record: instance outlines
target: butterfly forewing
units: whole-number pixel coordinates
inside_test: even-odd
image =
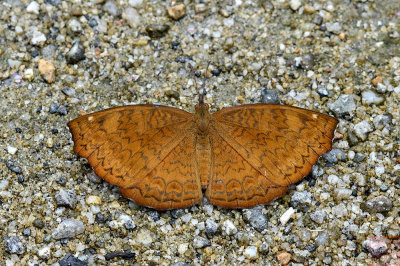
[[[193,115],[185,111],[170,107],[147,105],[136,105],[109,109],[80,117],[68,123],[74,139],[74,150],[81,156],[87,158],[97,175],[109,182],[122,187],[129,187],[139,179],[143,178],[156,166],[162,161],[164,157],[182,141],[184,136],[182,132],[188,131]]]

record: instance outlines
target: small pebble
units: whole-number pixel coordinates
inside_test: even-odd
[[[284,265],[290,264],[289,263],[291,259],[291,254],[286,252],[281,252],[279,253],[278,253],[276,257],[279,264]]]
[[[198,236],[196,236],[193,241],[193,247],[197,249],[199,248],[200,249],[211,245],[210,241],[208,239]]]
[[[17,174],[22,174],[22,168],[19,166],[15,165],[13,161],[9,160],[8,160],[6,164],[7,168],[11,171]]]
[[[264,103],[269,104],[278,104],[280,103],[278,94],[277,93],[275,90],[265,89],[263,89],[261,93],[262,99],[260,100]]]
[[[376,116],[373,120],[374,127],[377,129],[381,129],[387,125],[390,125],[392,122],[393,117],[392,114],[388,113],[384,113],[386,114],[381,114]]]
[[[67,63],[71,64],[75,64],[82,60],[83,60],[87,57],[85,57],[85,53],[83,45],[78,41],[76,41],[70,49],[65,56]]]
[[[362,103],[368,105],[377,104],[375,105],[381,104],[384,102],[384,98],[380,96],[379,96],[374,92],[370,90],[366,90],[368,91],[363,91],[361,95],[362,97]]]
[[[78,220],[72,219],[66,219],[58,225],[56,229],[54,229],[52,233],[52,237],[57,240],[67,238],[71,238],[75,237],[75,236],[83,233],[85,229],[83,222]]]
[[[135,240],[137,243],[147,247],[150,246],[153,241],[153,238],[151,233],[148,229],[142,228],[137,234]]]
[[[124,250],[126,251],[116,251],[110,252],[105,255],[105,259],[108,261],[113,259],[116,258],[120,258],[126,260],[133,260],[135,258],[136,254],[128,250]]]
[[[25,228],[23,231],[23,235],[28,236],[32,235],[31,234],[31,229],[29,228]]]
[[[292,207],[304,212],[306,212],[311,205],[312,199],[312,195],[310,192],[306,191],[299,192],[297,191],[295,192],[294,192],[290,203]]]
[[[20,255],[25,253],[25,246],[18,236],[11,236],[9,237],[5,237],[4,240],[4,247],[6,251],[12,254],[18,254]]]
[[[261,254],[262,253],[264,254],[268,253],[269,249],[269,244],[265,242],[263,242],[260,247],[259,249]]]
[[[301,60],[301,64],[302,68],[307,69],[305,70],[312,69],[314,67],[315,63],[315,59],[314,55],[310,54],[307,54],[303,56]]]
[[[353,131],[356,136],[361,140],[364,141],[366,140],[369,133],[373,131],[373,129],[369,122],[367,121],[361,121],[354,126],[354,130]]]
[[[292,10],[295,11],[299,9],[301,5],[302,4],[300,0],[290,0],[289,5]]]
[[[262,208],[258,207],[254,207],[256,208],[248,209],[244,210],[244,219],[254,228],[258,231],[260,232],[267,228],[268,222],[267,218],[266,217],[262,212]]]
[[[142,6],[143,0],[129,0],[129,5],[133,7],[139,7],[141,4]]]
[[[390,211],[393,207],[393,203],[391,199],[385,196],[377,196],[377,197],[361,203],[360,208],[364,211],[370,213],[378,213]]]
[[[9,154],[13,155],[19,150],[16,148],[11,146],[7,146],[7,151]]]
[[[345,200],[349,199],[352,194],[352,190],[351,189],[343,188],[335,188],[334,191],[334,195],[336,200],[338,201]]]
[[[280,217],[280,221],[282,225],[285,225],[293,216],[295,212],[295,210],[291,207]]]
[[[388,251],[388,247],[386,241],[381,237],[377,237],[375,238],[370,238],[364,241],[363,243],[363,247],[368,250],[368,251],[372,256],[376,258],[380,258],[383,255]]]
[[[102,204],[102,200],[101,197],[93,195],[89,195],[91,196],[86,197],[86,204],[91,205],[100,205]]]
[[[323,158],[329,162],[332,163],[337,163],[339,159],[343,161],[346,160],[346,155],[342,150],[338,149],[332,149],[332,150],[323,154]]]
[[[31,44],[33,45],[37,45],[39,46],[45,43],[47,39],[45,34],[39,31],[37,31],[35,30],[32,35]]]
[[[250,260],[254,260],[258,258],[258,251],[257,247],[253,246],[248,246],[244,251],[244,256]]]
[[[160,38],[164,36],[168,31],[170,27],[167,25],[166,24],[162,25],[157,24],[147,25],[146,30],[147,34],[152,38]]]
[[[40,218],[36,219],[35,219],[32,224],[33,226],[39,229],[40,229],[44,228],[45,224],[42,219],[38,219]]]
[[[338,116],[348,113],[352,113],[356,108],[356,104],[352,95],[342,95],[333,103],[330,106],[331,111],[332,111]]]
[[[342,28],[341,25],[337,22],[331,23],[327,22],[329,23],[326,23],[326,27],[329,32],[334,32],[332,33],[340,34],[341,30],[342,32]]]
[[[34,73],[33,69],[29,68],[27,69],[25,69],[25,70],[22,77],[23,77],[24,80],[28,81],[32,81],[34,78]]]
[[[81,32],[82,31],[82,27],[81,23],[77,20],[75,19],[71,19],[68,23],[68,27],[72,32],[77,33]]]
[[[209,218],[206,220],[205,231],[207,235],[212,236],[217,232],[219,225],[219,224],[215,222],[212,218]]]
[[[314,252],[317,248],[317,246],[315,244],[311,243],[307,243],[305,247],[307,251],[312,252]]]
[[[371,81],[374,86],[377,87],[380,82],[381,84],[383,80],[381,76],[378,76],[376,77]]]
[[[87,266],[88,264],[87,262],[80,260],[77,258],[71,255],[72,254],[67,254],[65,257],[58,262],[60,265],[61,266]]]
[[[33,2],[29,2],[31,3],[27,6],[26,11],[30,13],[37,14],[38,16],[40,7],[39,4],[35,1],[31,1]]]
[[[47,83],[53,83],[55,80],[55,74],[56,70],[54,64],[50,62],[43,59],[39,59],[41,60],[38,60],[38,68],[40,73]]]
[[[77,196],[74,190],[60,190],[55,197],[57,205],[60,206],[64,206],[73,209],[76,207],[77,201]]]
[[[75,89],[72,88],[67,86],[65,86],[62,88],[62,92],[67,96],[70,96],[71,97],[75,95]]]
[[[324,244],[328,243],[329,237],[329,235],[327,231],[325,230],[320,232],[319,232],[317,237],[315,239],[315,243],[317,246],[326,245]]]
[[[199,14],[199,13],[203,13],[207,11],[207,6],[205,4],[201,3],[200,4],[196,4],[195,7],[195,12]]]
[[[233,235],[237,233],[237,229],[235,225],[234,225],[232,221],[228,220],[225,220],[223,223],[222,228],[226,235]]]
[[[312,220],[317,223],[319,224],[323,224],[327,217],[327,215],[326,211],[322,210],[317,210],[313,212],[310,215],[311,220]]]
[[[185,16],[186,12],[186,6],[183,4],[178,4],[173,6],[167,7],[167,12],[169,16],[175,20],[179,20],[181,18]]]
[[[123,11],[122,16],[128,23],[131,28],[135,28],[141,25],[141,17],[139,13],[138,13],[136,9],[129,7]]]
[[[103,9],[105,11],[111,15],[115,17],[119,16],[121,13],[121,12],[118,8],[114,1],[109,0],[104,4]]]

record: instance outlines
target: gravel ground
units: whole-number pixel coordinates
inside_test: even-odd
[[[59,0],[6,0],[0,2],[0,257],[3,265],[114,265],[133,264],[148,265],[171,264],[178,265],[289,264],[293,265],[316,264],[350,265],[372,263],[400,264],[400,198],[400,152],[400,6],[397,0],[375,1],[303,1],[299,0],[259,1],[183,1],[183,5],[172,7],[182,1],[128,0],[63,1]],[[66,123],[84,112],[98,111],[109,107],[139,103],[159,103],[193,111],[197,93],[190,66],[203,72],[210,61],[210,78],[196,80],[207,88],[206,100],[213,110],[244,103],[278,102],[330,114],[339,119],[332,151],[324,155],[314,167],[312,173],[281,198],[267,205],[245,210],[229,210],[210,205],[206,200],[190,208],[161,212],[142,207],[122,197],[115,187],[99,180],[85,159],[78,158],[72,151],[73,144]]]

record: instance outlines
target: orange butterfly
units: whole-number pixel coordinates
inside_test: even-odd
[[[269,202],[285,193],[290,185],[297,182],[309,173],[319,156],[330,150],[334,131],[338,121],[331,116],[299,108],[281,105],[263,104],[244,105],[223,109],[210,115],[208,104],[204,103],[204,94],[200,94],[194,114],[172,107],[153,105],[136,105],[113,108],[79,117],[68,123],[74,142],[74,151],[88,160],[98,176],[119,187],[124,196],[133,199],[136,203],[159,210],[182,208],[198,203],[203,197],[202,189],[211,203],[228,208],[248,208]]]

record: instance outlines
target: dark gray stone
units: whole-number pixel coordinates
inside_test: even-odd
[[[299,192],[295,191],[297,192],[294,192],[292,197],[291,200],[291,205],[292,207],[304,212],[306,212],[309,208],[311,206],[312,200],[312,195],[311,193],[307,191]]]
[[[161,25],[157,24],[151,24],[146,27],[146,31],[148,35],[152,38],[160,38],[164,36],[168,31],[170,27],[169,26],[165,24]]]
[[[255,229],[260,232],[267,228],[268,222],[268,221],[266,217],[262,212],[262,208],[260,207],[254,207],[256,208],[248,209],[244,210],[243,215],[244,213],[244,218],[246,222],[250,223],[251,226]]]
[[[393,203],[391,199],[385,196],[378,196],[365,202],[362,202],[360,206],[363,211],[370,213],[378,213],[390,211],[393,207]]]
[[[77,201],[77,196],[75,192],[76,191],[70,190],[60,190],[55,197],[57,205],[60,206],[68,207],[72,209],[73,209],[76,207]]]
[[[260,100],[264,103],[269,104],[279,104],[279,97],[276,91],[274,90],[267,89],[263,89],[261,93],[262,99]]]
[[[5,237],[5,250],[10,253],[13,254],[17,254],[21,255],[25,253],[25,246],[18,236],[12,236],[8,237]]]
[[[206,221],[205,227],[205,231],[207,235],[212,236],[217,232],[219,225],[219,224],[215,222],[212,218],[208,218]]]
[[[342,161],[346,160],[347,156],[346,155],[342,150],[338,149],[332,149],[332,150],[323,154],[323,158],[327,161],[331,163],[337,163],[339,159]]]
[[[78,41],[76,41],[71,48],[67,53],[65,56],[67,63],[71,64],[75,64],[79,62],[80,61],[85,59],[85,53],[83,45]]]
[[[388,114],[381,114],[376,116],[373,120],[374,127],[379,129],[391,124],[393,117],[391,114],[387,113]]]
[[[330,105],[330,110],[332,111],[338,116],[348,113],[348,114],[353,112],[356,108],[356,104],[352,95],[342,95],[334,102]]]
[[[19,166],[15,165],[13,161],[12,160],[8,160],[6,164],[7,168],[11,171],[17,174],[22,174],[22,168]]]
[[[210,242],[208,239],[198,236],[196,236],[193,241],[193,247],[196,248],[203,248],[207,246],[210,246],[211,243]]]
[[[57,228],[53,230],[52,235],[53,238],[56,239],[72,238],[84,232],[85,228],[83,222],[82,222],[78,220],[71,219],[67,219],[60,223]]]
[[[84,261],[82,261],[77,258],[76,258],[70,254],[67,254],[63,259],[58,262],[60,265],[61,266],[84,266],[88,265],[88,263]]]

